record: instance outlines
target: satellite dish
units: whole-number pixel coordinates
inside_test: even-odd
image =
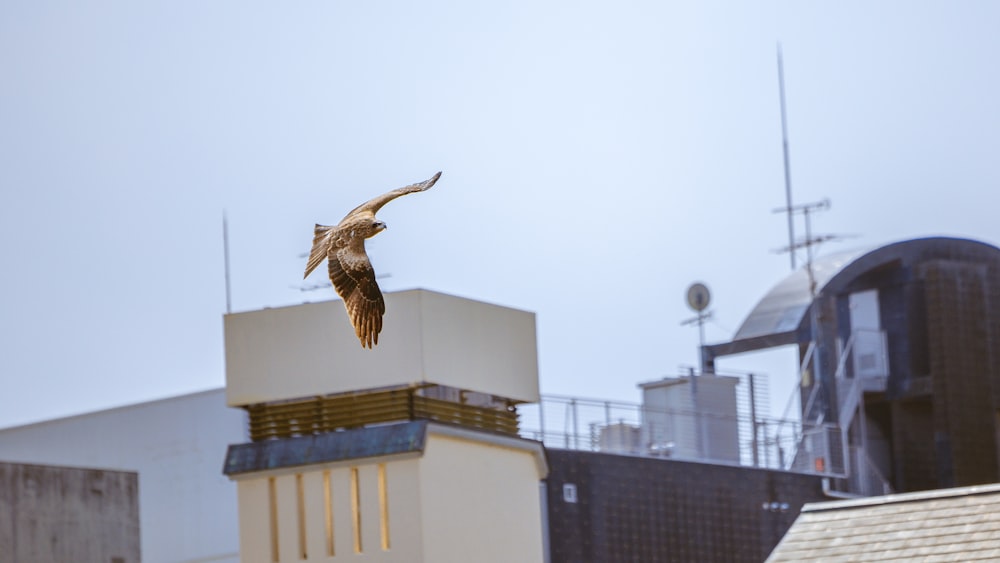
[[[694,283],[688,288],[687,295],[687,302],[690,308],[698,312],[705,310],[708,306],[710,302],[710,293],[707,287],[701,283]]]

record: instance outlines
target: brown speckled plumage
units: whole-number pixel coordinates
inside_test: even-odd
[[[326,258],[328,262],[330,279],[334,287],[343,300],[357,336],[363,347],[371,348],[378,343],[378,336],[382,328],[382,318],[385,311],[385,304],[369,259],[366,253],[364,241],[385,229],[385,224],[376,220],[375,215],[385,204],[394,199],[407,194],[426,190],[433,186],[440,176],[439,172],[428,180],[390,191],[359,206],[350,212],[335,226],[315,225],[313,244],[306,267],[305,278]]]

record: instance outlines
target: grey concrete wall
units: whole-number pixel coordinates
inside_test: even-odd
[[[138,502],[138,477],[136,473],[91,469],[0,463],[0,560],[4,563],[70,562],[117,563],[138,563],[140,559],[139,511]]]

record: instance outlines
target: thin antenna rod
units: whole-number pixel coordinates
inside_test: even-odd
[[[223,217],[223,232],[224,254],[225,281],[226,301],[226,312],[227,314],[231,313],[231,297],[230,274],[229,243],[228,245],[228,226],[226,213],[224,210]]]
[[[777,44],[777,60],[779,84],[781,124],[782,128],[782,140],[784,164],[784,172],[786,199],[786,210],[788,221],[789,246],[794,247],[795,243],[794,228],[792,191],[791,187],[789,147],[787,131],[786,108],[784,85],[783,66],[782,52],[780,43]],[[794,250],[789,252],[792,270],[796,270],[796,258]]]

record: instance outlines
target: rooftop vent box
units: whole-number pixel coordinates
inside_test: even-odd
[[[533,313],[424,290],[418,289],[385,294],[386,312],[378,345],[371,349],[362,349],[340,300],[225,315],[227,402],[232,407],[346,392],[431,383],[527,402],[539,401],[535,317]]]

